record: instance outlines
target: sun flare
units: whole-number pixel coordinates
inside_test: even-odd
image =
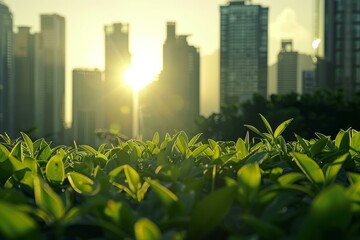
[[[132,87],[135,91],[139,91],[153,81],[154,81],[159,72],[158,68],[151,62],[151,59],[148,60],[138,61],[133,62],[131,66],[125,71],[124,76],[125,82],[128,86]]]

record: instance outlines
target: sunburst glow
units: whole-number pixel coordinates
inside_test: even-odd
[[[154,81],[159,72],[159,71],[155,65],[151,62],[151,58],[147,61],[145,60],[133,62],[131,66],[125,71],[124,80],[125,78],[125,83],[134,89],[134,91],[139,91],[153,81]]]

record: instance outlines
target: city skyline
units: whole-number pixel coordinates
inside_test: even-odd
[[[35,0],[29,3],[20,0],[4,1],[9,7],[14,17],[14,30],[19,26],[31,26],[31,32],[39,31],[39,15],[45,13],[57,13],[65,17],[67,24],[66,72],[67,82],[67,108],[72,103],[69,94],[71,90],[71,72],[73,68],[82,67],[104,69],[104,38],[102,32],[105,25],[117,22],[125,22],[130,24],[130,50],[133,60],[139,64],[151,64],[157,73],[161,70],[162,58],[162,43],[165,38],[164,25],[169,20],[178,22],[180,26],[179,31],[191,34],[189,42],[199,47],[203,56],[208,56],[219,49],[219,6],[228,1],[222,0],[207,1],[201,0],[195,2],[185,1],[169,1],[157,0],[150,3],[140,0],[130,2],[107,0],[100,4],[87,5],[83,0],[70,1],[64,0],[61,5],[54,1]],[[262,1],[258,0],[252,3],[269,7],[269,64],[276,62],[276,57],[279,50],[279,44],[282,38],[294,38],[294,47],[297,51],[311,54],[312,27],[312,1],[290,1],[279,0],[275,2]],[[66,120],[69,121],[69,115]]]

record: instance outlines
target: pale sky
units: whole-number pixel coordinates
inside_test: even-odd
[[[227,0],[100,0],[4,0],[13,14],[14,22],[14,30],[20,25],[32,26],[32,32],[39,32],[40,14],[56,13],[65,17],[66,23],[66,54],[67,88],[69,92],[71,81],[71,70],[76,67],[95,68],[104,69],[104,39],[103,26],[116,22],[130,23],[130,49],[134,61],[150,65],[157,71],[161,71],[162,61],[162,47],[165,37],[165,27],[167,21],[176,21],[178,34],[190,34],[189,43],[200,48],[201,55],[209,55],[219,48],[219,33],[220,29],[219,14],[219,6],[227,2]],[[269,8],[269,64],[276,62],[281,39],[290,38],[294,39],[294,49],[303,53],[312,53],[311,46],[313,35],[313,0],[256,0],[252,2]]]

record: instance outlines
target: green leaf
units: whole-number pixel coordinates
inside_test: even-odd
[[[79,147],[94,155],[97,155],[98,153],[95,149],[90,146],[86,145],[80,145]]]
[[[263,133],[261,133],[258,129],[251,125],[243,125],[258,135],[265,139],[267,139],[267,136]]]
[[[296,172],[292,172],[283,175],[276,180],[283,186],[290,185],[298,181],[305,180],[306,178],[306,176],[304,174]]]
[[[159,143],[159,133],[157,132],[155,132],[153,136],[152,143],[156,145]]]
[[[343,150],[347,151],[349,149],[350,145],[350,136],[348,131],[341,130],[337,135],[335,139],[335,145],[339,150]]]
[[[212,157],[213,161],[214,160],[218,159],[220,157],[221,153],[219,145],[215,145]]]
[[[351,139],[350,148],[350,152],[352,156],[356,154],[360,153],[360,132],[358,132],[354,134]]]
[[[225,187],[210,193],[202,199],[196,203],[192,212],[191,216],[191,220],[189,224],[188,239],[199,239],[204,238],[212,232],[223,220],[229,211],[233,203],[233,201],[236,195],[236,186],[230,187]]]
[[[124,165],[124,170],[125,176],[127,180],[130,190],[135,193],[141,188],[141,184],[140,177],[136,170],[131,167],[128,165]]]
[[[201,137],[202,133],[199,133],[196,135],[189,141],[188,146],[192,146],[195,145],[199,138]]]
[[[287,120],[280,124],[276,129],[274,134],[274,138],[276,138],[282,134],[282,133],[293,120],[294,119],[290,119],[288,120]]]
[[[7,148],[1,144],[0,145],[0,163],[3,162],[8,159],[9,153],[9,152]]]
[[[141,240],[160,240],[161,238],[161,234],[160,230],[155,223],[146,218],[142,218],[138,220],[135,225],[135,235],[136,239]]]
[[[169,207],[178,202],[178,198],[175,194],[165,187],[156,181],[154,180],[148,180],[148,182],[153,190],[160,200],[165,206]]]
[[[250,156],[246,161],[246,163],[256,163],[260,164],[268,158],[268,153],[266,152],[256,152],[256,153]]]
[[[23,150],[22,146],[21,141],[18,141],[16,145],[13,148],[9,155],[9,159],[11,157],[17,159],[18,161],[22,161],[24,158]]]
[[[64,212],[64,206],[62,201],[60,197],[53,191],[49,185],[45,183],[37,176],[35,176],[34,179],[34,185],[35,199],[37,206],[45,211],[52,216],[55,220],[59,219],[63,216]]]
[[[242,159],[243,159],[249,154],[248,149],[244,140],[240,138],[239,138],[236,143],[236,149],[238,153],[238,156]]]
[[[86,176],[82,174],[75,172],[70,172],[66,174],[70,184],[75,191],[81,194],[88,195],[95,195],[99,190],[95,184],[93,180]]]
[[[33,240],[38,239],[42,239],[37,225],[34,220],[22,211],[17,209],[17,206],[6,202],[0,201],[0,235],[6,239],[28,239]]]
[[[45,169],[47,179],[51,182],[53,183],[60,184],[64,181],[65,177],[65,169],[63,161],[64,156],[64,152],[61,150],[54,156],[49,160],[46,166],[46,171]]]
[[[176,146],[180,152],[180,153],[185,154],[187,149],[187,143],[183,135],[181,134],[179,134],[176,142]]]
[[[347,153],[340,156],[333,162],[329,164],[326,170],[325,177],[325,181],[327,185],[333,183],[336,178],[337,175],[343,165],[343,164],[347,159],[349,155],[349,153]]]
[[[249,163],[240,168],[237,174],[238,181],[244,198],[245,198],[249,201],[253,200],[260,186],[261,180],[261,174],[260,169],[258,163]]]
[[[196,148],[192,153],[190,156],[197,157],[199,155],[209,147],[209,145],[207,144],[203,144],[205,145],[201,145]]]
[[[127,203],[125,202],[116,202],[113,200],[108,200],[104,213],[111,218],[113,222],[117,224],[120,228],[125,230],[128,234],[133,234],[134,229],[133,228],[135,223],[134,216],[131,209]]]
[[[309,180],[317,186],[322,187],[325,181],[325,178],[323,173],[321,169],[316,162],[309,157],[305,154],[295,152],[291,153],[296,163]]]
[[[250,215],[246,214],[245,214],[241,216],[241,218],[246,224],[254,229],[256,233],[266,239],[281,239],[283,235],[283,233],[281,229],[275,225],[269,223]]]
[[[315,142],[310,148],[311,156],[314,156],[322,152],[323,150],[326,146],[329,141],[327,138],[322,138],[324,139],[321,139]]]
[[[268,131],[268,132],[272,137],[273,135],[273,131],[269,123],[265,117],[261,114],[259,114],[265,126]]]
[[[29,136],[22,132],[21,133],[21,134],[24,140],[29,151],[31,157],[35,156],[34,155],[33,152],[34,154],[34,150],[33,143]]]
[[[359,173],[347,172],[347,174],[348,178],[352,185],[353,184],[360,183],[360,175]]]

